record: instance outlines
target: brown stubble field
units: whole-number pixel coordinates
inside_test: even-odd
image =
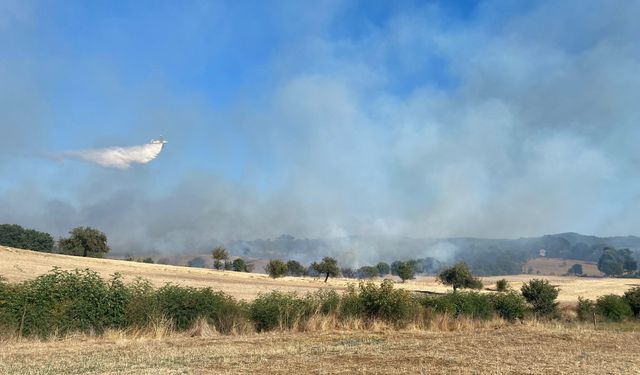
[[[47,272],[55,266],[68,270],[79,268],[89,268],[100,273],[104,278],[116,272],[121,273],[128,282],[139,276],[147,279],[157,286],[161,286],[168,282],[195,287],[210,287],[216,290],[220,290],[236,298],[247,300],[253,299],[260,293],[276,290],[296,292],[302,294],[324,288],[343,290],[350,284],[358,281],[343,278],[329,279],[329,283],[324,283],[322,279],[306,277],[286,277],[274,280],[264,274],[236,272],[122,261],[123,260],[84,258],[14,249],[0,246],[0,274],[12,282],[17,282],[31,279]],[[533,278],[544,278],[560,288],[559,301],[564,304],[573,304],[579,296],[592,299],[605,294],[623,294],[625,290],[640,285],[640,279],[592,278],[560,276],[512,275],[506,276],[482,278],[487,288],[495,287],[495,281],[505,277],[514,289],[519,289],[522,284]],[[396,284],[399,288],[436,292],[444,292],[451,289],[436,282],[434,277],[420,276],[414,280]]]
[[[395,373],[442,374],[640,374],[640,336],[637,332],[597,331],[588,327],[574,328],[538,323],[534,324],[478,328],[465,328],[453,331],[394,330],[309,332],[303,333],[280,332],[237,336],[219,336],[215,334],[203,337],[190,337],[186,335],[171,335],[159,338],[138,337],[112,332],[100,337],[70,337],[49,341],[40,341],[32,339],[14,339],[0,343],[0,374],[226,374],[249,373],[274,374],[386,374]]]

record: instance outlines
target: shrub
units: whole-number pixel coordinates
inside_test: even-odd
[[[507,280],[505,279],[501,279],[496,282],[496,290],[499,292],[506,292],[508,289],[509,285]]]
[[[309,314],[321,314],[328,315],[337,313],[340,307],[341,301],[340,295],[334,290],[319,290],[315,292],[307,294],[304,299]]]
[[[287,265],[288,273],[291,276],[302,276],[305,274],[306,270],[304,266],[302,264],[295,260],[289,260],[286,265]]]
[[[437,312],[447,314],[453,317],[466,316],[479,319],[490,319],[493,315],[493,305],[490,296],[476,292],[456,292],[438,296],[432,296],[423,300],[423,306],[430,308]]]
[[[593,317],[594,309],[594,304],[592,300],[588,299],[583,299],[582,297],[578,297],[578,301],[576,307],[576,312],[577,316],[580,321],[585,321],[589,320]]]
[[[358,269],[357,273],[360,278],[373,278],[377,276],[378,276],[379,272],[378,268],[373,266],[363,266]]]
[[[303,299],[299,298],[295,293],[285,293],[276,291],[265,294],[261,294],[250,304],[249,309],[251,320],[255,323],[257,331],[266,331],[276,329],[290,329],[299,324],[308,316],[309,312],[308,306]]]
[[[366,283],[360,283],[357,296],[361,311],[365,318],[371,320],[380,319],[399,326],[403,326],[414,318],[419,309],[419,305],[415,299],[405,289],[394,289],[392,280],[384,280],[379,287],[370,282]]]
[[[595,305],[597,313],[603,318],[609,321],[621,321],[632,315],[632,311],[629,305],[622,296],[610,294],[598,298]]]
[[[635,316],[640,316],[640,287],[634,287],[634,288],[627,290],[624,295],[625,300],[630,307],[632,311]]]
[[[388,263],[384,262],[379,262],[375,267],[377,268],[379,276],[382,277],[389,274],[390,272],[390,267]]]
[[[269,276],[273,278],[277,278],[282,277],[286,275],[288,271],[287,264],[280,260],[276,259],[271,259],[265,268],[265,270],[269,275]]]
[[[533,279],[528,283],[524,284],[521,289],[523,296],[531,306],[533,312],[540,316],[548,316],[556,314],[558,303],[555,301],[559,292],[558,288],[549,284],[548,280]]]
[[[498,316],[511,322],[524,319],[527,309],[526,302],[523,297],[515,292],[510,292],[506,293],[501,293],[493,295],[492,299],[494,309]]]

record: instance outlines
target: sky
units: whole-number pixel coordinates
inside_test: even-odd
[[[640,235],[640,180],[638,176],[640,129],[640,29],[638,1],[407,1],[48,1],[0,0],[0,222],[15,223],[61,236],[76,226],[93,226],[106,232],[113,248],[123,251],[185,251],[208,248],[216,240],[274,238],[284,233],[300,238],[331,238],[351,236],[402,236],[416,238],[464,236],[513,238],[571,231],[597,235]],[[169,142],[159,156],[150,162],[121,170],[58,157],[74,150],[142,145],[161,135]]]

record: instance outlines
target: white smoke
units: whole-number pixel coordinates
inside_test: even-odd
[[[113,147],[98,149],[94,149],[65,152],[62,156],[65,158],[73,158],[97,164],[104,167],[123,169],[127,169],[134,163],[145,164],[156,158],[162,150],[164,145],[161,143],[149,143],[149,144],[127,147]]]

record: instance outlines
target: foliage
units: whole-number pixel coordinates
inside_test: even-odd
[[[302,276],[306,273],[306,269],[305,268],[302,264],[295,260],[289,260],[287,263],[288,274],[291,276]]]
[[[591,319],[593,315],[595,306],[593,301],[589,299],[585,299],[579,296],[576,307],[576,313],[579,320],[583,321],[587,321]]]
[[[100,258],[110,251],[110,249],[107,243],[107,238],[104,233],[94,228],[88,227],[76,227],[69,232],[70,236],[69,237],[60,239],[58,245],[59,249],[62,254],[90,257],[96,257]]]
[[[295,293],[286,293],[278,291],[273,291],[269,293],[259,295],[251,304],[249,309],[251,320],[255,323],[257,331],[263,331],[272,330],[277,328],[284,329],[290,329],[307,317],[308,312],[307,305],[303,299],[297,297]]]
[[[188,261],[187,265],[190,267],[203,268],[207,268],[206,260],[201,257],[196,257]]]
[[[378,274],[381,278],[382,277],[389,274],[390,272],[390,267],[388,263],[384,262],[379,262],[375,267],[377,268]]]
[[[394,289],[392,280],[384,280],[379,287],[375,284],[370,282],[364,283],[360,282],[357,292],[353,289],[347,292],[347,295],[351,294],[351,299],[344,307],[343,315],[357,314],[370,320],[379,319],[400,326],[407,324],[410,320],[414,318],[419,308],[418,302],[411,296],[409,292],[403,289]]]
[[[372,278],[378,276],[379,272],[378,268],[373,266],[363,266],[358,269],[357,273],[359,278]]]
[[[578,276],[582,275],[583,273],[583,268],[581,264],[574,264],[569,268],[568,273],[571,274]]]
[[[493,307],[498,316],[511,322],[524,319],[527,310],[526,301],[521,295],[513,291],[506,293],[501,293],[492,295]]]
[[[496,290],[499,292],[505,292],[508,290],[509,286],[508,281],[505,279],[501,279],[496,282]]]
[[[252,265],[247,263],[244,259],[240,258],[236,258],[232,263],[232,270],[236,272],[251,272],[253,268]]]
[[[5,246],[32,250],[34,251],[49,252],[53,252],[54,242],[53,238],[49,233],[41,232],[31,229],[27,229],[15,224],[0,224],[0,244]]]
[[[622,321],[633,314],[631,308],[625,299],[620,296],[611,294],[609,295],[602,296],[597,299],[595,307],[598,314],[605,319],[609,321]]]
[[[397,275],[401,278],[402,282],[405,282],[407,280],[414,279],[415,277],[415,272],[413,267],[411,263],[407,262],[399,262],[401,263],[397,265],[396,271]]]
[[[340,270],[336,259],[332,257],[324,257],[320,263],[313,262],[311,266],[316,271],[321,274],[325,274],[325,283],[330,276],[335,277],[340,275]]]
[[[521,291],[523,296],[531,306],[533,312],[540,316],[547,316],[555,314],[557,310],[558,303],[555,301],[558,296],[559,292],[558,288],[549,284],[547,280],[534,279],[522,286]]]
[[[286,275],[288,271],[287,264],[282,261],[278,259],[271,259],[265,268],[265,270],[269,276],[273,278],[277,278],[282,277]]]
[[[354,278],[356,277],[356,273],[352,268],[348,267],[343,267],[345,268],[341,268],[340,273],[341,271],[342,276],[346,278]]]
[[[212,250],[212,256],[214,260],[214,268],[218,270],[225,269],[226,269],[225,264],[227,259],[228,261],[229,255],[227,249],[221,246],[218,246]]]
[[[632,311],[635,316],[640,316],[640,287],[635,287],[628,290],[624,293],[624,298],[627,303],[630,307]]]
[[[606,275],[609,276],[619,276],[626,272],[631,272],[637,270],[637,262],[634,258],[632,252],[628,249],[616,249],[612,247],[606,247],[603,251],[598,263],[598,269]]]
[[[437,277],[438,280],[445,285],[451,285],[456,292],[458,288],[481,289],[483,286],[482,281],[472,275],[466,263],[460,262],[449,268],[444,269]]]
[[[455,292],[437,296],[429,296],[423,299],[422,305],[435,311],[435,312],[447,314],[453,317],[466,316],[473,318],[484,319],[488,319],[492,317],[494,312],[491,297],[488,295],[475,292]]]

